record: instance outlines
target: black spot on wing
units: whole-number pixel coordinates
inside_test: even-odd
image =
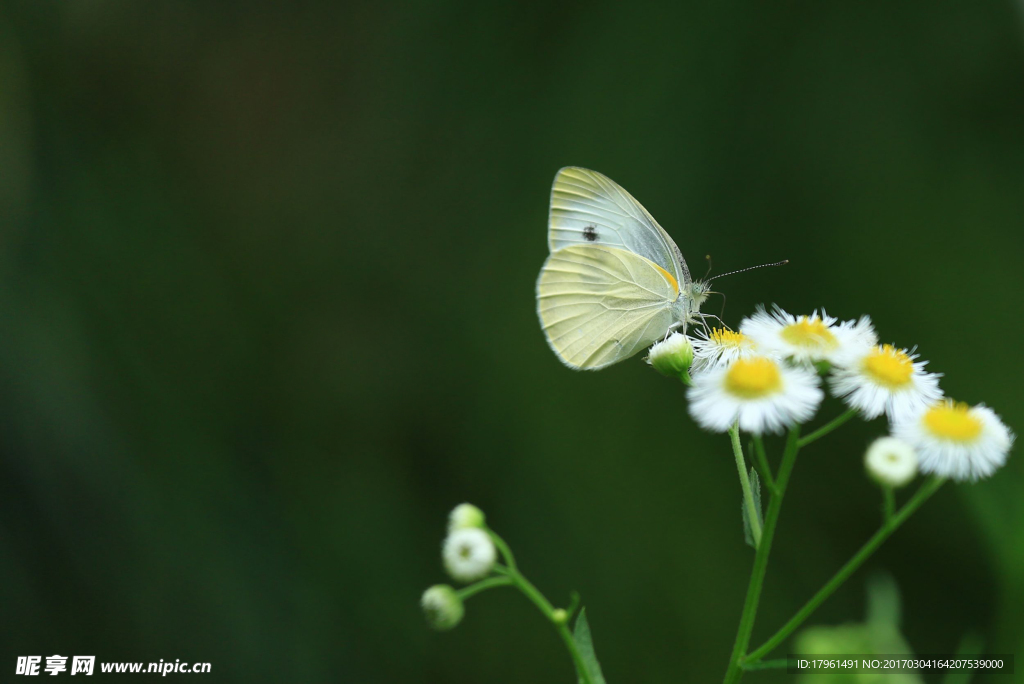
[[[583,235],[586,240],[590,242],[594,242],[598,241],[598,234],[594,225],[589,225],[583,230]]]

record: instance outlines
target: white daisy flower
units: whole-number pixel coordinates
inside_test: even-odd
[[[694,372],[701,371],[721,365],[727,365],[739,358],[753,355],[757,353],[756,346],[751,338],[742,333],[723,328],[715,328],[708,333],[701,329],[696,332],[697,338],[693,340],[694,356]]]
[[[685,377],[694,360],[694,350],[689,339],[685,335],[674,332],[664,340],[652,346],[649,351],[646,361],[653,367],[664,375],[677,378]]]
[[[462,503],[455,507],[449,514],[448,529],[449,532],[465,528],[479,528],[484,526],[485,522],[485,517],[483,512],[477,507],[468,503]]]
[[[843,365],[877,344],[877,338],[869,318],[865,316],[856,321],[838,322],[836,318],[829,316],[823,311],[815,311],[809,316],[794,316],[775,306],[770,314],[761,308],[752,316],[741,321],[740,331],[752,339],[758,348],[768,353],[774,353],[798,363],[808,364],[823,361],[836,365]]]
[[[762,356],[736,358],[731,364],[714,367],[694,377],[693,385],[688,389],[689,409],[691,415],[703,428],[723,433],[738,421],[741,430],[752,433],[781,432],[790,425],[804,422],[812,417],[823,397],[818,378],[814,372],[805,368],[787,366],[774,358]]]
[[[428,624],[433,628],[440,631],[450,630],[460,622],[464,614],[464,604],[453,587],[446,585],[434,585],[426,590],[422,596],[421,605]]]
[[[918,469],[918,457],[912,446],[903,440],[892,437],[881,437],[873,442],[868,448],[865,455],[865,466],[870,476],[880,484],[897,488],[906,485],[916,476]]]
[[[866,419],[872,419],[885,412],[891,420],[897,420],[924,408],[942,397],[938,384],[940,374],[928,373],[923,370],[927,362],[915,361],[919,356],[909,354],[906,350],[887,345],[875,346],[834,370],[830,380],[830,385],[834,394],[843,398],[847,405],[860,411]]]
[[[921,471],[960,481],[969,480],[973,481],[989,476],[1004,464],[1015,437],[992,410],[981,404],[971,407],[966,404],[946,400],[935,403],[914,415],[898,422],[893,427],[894,434],[913,445],[918,451]]]
[[[450,533],[443,544],[442,556],[445,568],[451,577],[462,582],[470,582],[486,576],[491,570],[496,560],[496,548],[490,536],[482,529],[473,527],[458,529]]]

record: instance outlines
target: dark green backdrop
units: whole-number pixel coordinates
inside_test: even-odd
[[[737,480],[726,438],[702,434],[686,416],[682,389],[634,360],[595,374],[571,373],[547,349],[534,313],[533,283],[544,256],[548,186],[560,165],[599,169],[631,190],[673,235],[697,273],[710,252],[718,272],[788,257],[791,266],[723,279],[730,324],[764,301],[801,313],[821,306],[844,319],[870,313],[885,340],[919,348],[952,397],[993,405],[1011,427],[1024,429],[1021,367],[1024,197],[1024,20],[1013,2],[557,3],[255,3],[3,0],[0,17],[0,672],[12,673],[16,655],[95,654],[101,660],[209,660],[215,682],[572,682],[571,666],[555,635],[523,597],[499,590],[472,600],[464,624],[448,635],[427,631],[417,605],[421,590],[444,579],[438,557],[446,512],[463,499],[479,504],[517,552],[523,570],[559,604],[576,588],[584,595],[600,657],[610,682],[714,682],[724,673],[752,555],[741,537]],[[869,565],[890,571],[904,590],[907,638],[920,653],[948,651],[973,630],[997,653],[1024,648],[1024,458],[1017,454],[990,482],[945,488]],[[760,642],[807,598],[877,525],[879,501],[859,465],[863,446],[886,429],[882,421],[848,429],[806,453],[792,480],[754,640]],[[863,572],[814,616],[817,625],[862,617]]]

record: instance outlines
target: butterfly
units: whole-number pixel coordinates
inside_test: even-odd
[[[666,336],[669,332],[704,317],[698,310],[709,294],[709,283],[693,281],[679,248],[644,207],[624,189],[601,173],[578,167],[564,167],[556,173],[551,193],[548,238],[550,253],[541,270],[536,287],[538,317],[550,347],[565,365],[578,370],[597,370],[626,359]]]

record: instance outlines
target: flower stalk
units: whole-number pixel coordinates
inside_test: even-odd
[[[766,486],[770,492],[775,492],[775,484],[770,465],[769,465],[762,437],[759,435],[753,435],[754,451],[754,455],[759,465],[760,474]]]
[[[739,681],[743,672],[741,668],[753,628],[775,530],[781,510],[784,495],[798,452],[799,426],[794,426],[789,432],[783,457],[765,517],[765,522],[761,542],[757,548],[739,625],[728,668],[724,680],[725,684],[731,684]]]
[[[762,534],[760,519],[760,510],[754,498],[740,441],[738,424],[734,424],[729,433],[736,463],[747,516],[755,548],[760,545]]]
[[[477,582],[461,589],[456,592],[459,598],[464,601],[474,595],[488,589],[501,586],[507,586],[513,584],[512,578],[508,576],[494,576]]]
[[[538,609],[554,627],[564,643],[576,670],[581,684],[594,684],[589,672],[584,663],[577,644],[567,625],[567,618],[572,612],[554,608],[550,601],[523,575],[518,571],[514,557],[510,547],[498,534],[488,528],[487,531],[501,555],[506,565],[496,568],[504,575],[493,579],[503,581],[497,582],[492,586],[512,585],[519,589]]]
[[[933,478],[926,481],[896,515],[887,521],[861,548],[794,616],[763,644],[751,652],[743,661],[747,665],[754,664],[780,644],[797,628],[869,558],[914,512],[944,484],[945,480],[941,478]]]
[[[825,436],[844,424],[857,414],[856,409],[849,409],[818,429],[810,433],[799,441],[799,447],[802,448],[819,439]]]

